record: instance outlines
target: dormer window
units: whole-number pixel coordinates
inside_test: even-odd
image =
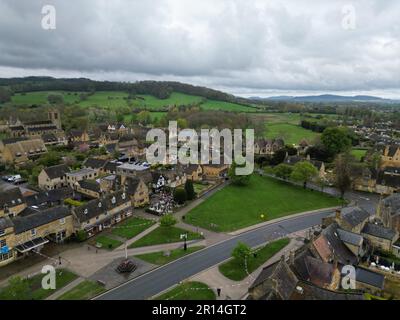
[[[88,209],[85,209],[84,212],[85,215],[89,214],[88,213]]]
[[[100,208],[102,207],[102,203],[100,201],[98,204],[99,209]]]
[[[126,198],[126,194],[124,192],[122,195],[122,199],[125,200]]]
[[[114,195],[113,198],[111,200],[112,204],[115,204],[116,203],[116,199]]]

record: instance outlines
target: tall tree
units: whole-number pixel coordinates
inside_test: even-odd
[[[352,141],[348,133],[347,128],[328,127],[330,128],[325,129],[321,136],[321,140],[324,146],[329,153],[334,156],[349,149],[352,145]]]
[[[273,168],[273,171],[276,176],[283,179],[288,179],[291,175],[293,171],[293,167],[287,164],[282,163]]]
[[[347,153],[342,153],[338,155],[335,159],[334,164],[334,169],[335,185],[340,191],[342,200],[344,198],[345,192],[351,188],[354,176],[353,171],[355,159],[349,152],[345,152]]]
[[[303,182],[303,187],[306,188],[307,186],[307,182],[308,182],[312,179],[317,176],[318,172],[318,170],[309,162],[307,161],[304,161],[296,163],[291,174],[291,177],[293,180]]]
[[[187,199],[190,200],[191,200],[195,199],[196,195],[193,184],[192,180],[188,179],[187,179],[184,187],[187,195]]]

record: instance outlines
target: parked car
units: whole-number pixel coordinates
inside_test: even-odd
[[[22,178],[20,179],[18,179],[13,182],[15,186],[16,185],[19,185],[27,182],[28,181]]]
[[[9,175],[5,175],[7,176],[3,176],[1,177],[3,181],[8,181],[9,177],[10,178],[12,177]]]
[[[23,178],[20,176],[22,175],[16,174],[18,175],[13,175],[8,178],[7,181],[13,183],[18,180]]]

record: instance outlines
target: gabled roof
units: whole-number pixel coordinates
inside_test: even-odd
[[[343,242],[356,246],[360,247],[361,246],[363,242],[363,238],[361,235],[344,230],[340,229],[337,229],[337,234],[338,232],[339,237]]]
[[[30,214],[16,217],[12,219],[14,225],[15,233],[18,234],[49,223],[56,220],[64,218],[71,215],[69,208],[64,206],[55,207],[41,211],[36,211]]]
[[[356,281],[359,282],[370,285],[377,288],[382,289],[384,288],[384,282],[385,276],[379,273],[373,272],[373,271],[358,267],[357,269],[356,267]]]
[[[74,211],[77,217],[80,222],[84,222],[89,220],[95,217],[105,213],[105,212],[121,205],[124,203],[131,202],[128,196],[125,192],[121,191],[116,192],[112,193],[103,198],[97,199],[92,200],[85,204],[81,206],[74,208]]]
[[[73,195],[73,190],[69,187],[65,187],[63,188],[55,189],[47,191],[41,192],[25,197],[25,200],[28,206],[38,206],[44,204],[58,202],[70,197]]]
[[[371,223],[367,223],[363,229],[362,232],[363,233],[387,240],[395,241],[397,239],[393,239],[397,236],[397,234],[394,230],[384,227],[383,226]]]
[[[95,158],[89,158],[84,162],[84,166],[90,168],[96,169],[100,169],[104,167],[106,164],[108,160],[101,159]]]
[[[383,200],[382,202],[385,207],[390,207],[391,213],[393,214],[400,213],[400,195],[399,193],[395,193]]]
[[[342,211],[342,216],[343,220],[347,222],[350,226],[354,227],[365,221],[369,218],[369,213],[366,211],[358,207],[350,207],[348,208],[344,208]]]
[[[99,193],[100,191],[100,186],[97,182],[93,181],[85,180],[80,180],[82,181],[78,181],[79,186],[84,189],[86,189],[95,192]]]
[[[54,179],[63,177],[66,173],[70,172],[70,170],[68,166],[64,164],[60,164],[62,165],[58,165],[49,167],[43,169],[47,175],[50,179]]]
[[[0,217],[0,229],[3,230],[8,228],[13,227],[13,224],[11,220],[8,216],[4,216],[6,217]]]
[[[0,208],[4,208],[5,206],[12,207],[25,203],[25,201],[21,192],[19,188],[17,187],[12,189],[11,189],[0,192]]]

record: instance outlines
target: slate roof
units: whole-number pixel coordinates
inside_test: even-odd
[[[114,173],[116,172],[116,168],[120,165],[121,165],[121,163],[109,161],[105,164],[104,169],[107,172]]]
[[[12,131],[24,131],[24,127],[21,125],[17,126],[11,126],[8,128]]]
[[[11,220],[8,216],[4,216],[6,217],[0,217],[0,229],[4,230],[5,229],[12,227],[13,227],[13,224]]]
[[[343,220],[347,222],[351,227],[355,227],[369,218],[369,213],[366,211],[358,207],[351,207],[347,208],[343,208],[342,211],[342,216]]]
[[[85,180],[81,180],[83,181],[78,181],[78,185],[79,184],[81,188],[89,190],[95,192],[99,193],[100,191],[100,186],[97,182],[93,181]]]
[[[30,132],[42,131],[53,130],[57,130],[57,127],[54,125],[49,125],[49,126],[33,127],[27,128],[27,131]]]
[[[130,195],[134,195],[136,193],[137,187],[138,187],[140,183],[140,179],[138,178],[127,178],[125,183],[126,187],[126,192]]]
[[[108,210],[112,209],[123,204],[123,203],[130,202],[130,200],[126,193],[122,191],[117,191],[117,192],[110,194],[103,198],[95,199],[90,201],[84,205],[74,208],[74,211],[77,217],[80,222],[84,222],[89,220],[99,215],[104,213]],[[113,199],[115,199],[115,203],[113,203]]]
[[[298,290],[294,290],[292,296],[291,294],[290,300],[332,300],[336,301],[341,300],[364,300],[363,294],[359,293],[348,293],[332,291],[324,288],[319,287],[307,282],[301,281],[296,285],[302,289],[301,294]]]
[[[340,229],[337,229],[337,234],[338,232],[339,237],[343,242],[356,246],[361,246],[363,242],[363,238],[361,235],[344,230]]]
[[[390,208],[392,214],[400,213],[400,194],[396,193],[395,193],[390,196],[389,196],[382,201],[383,205]]]
[[[356,267],[356,281],[359,282],[370,285],[377,288],[382,289],[384,288],[384,281],[385,277],[382,274],[374,272],[373,271],[358,267],[357,269]]]
[[[50,179],[54,179],[63,177],[66,173],[70,172],[70,170],[68,166],[64,164],[60,164],[62,165],[58,165],[49,167],[43,169],[46,173]]]
[[[399,147],[394,145],[391,145],[388,150],[388,155],[389,157],[393,157],[396,153],[396,152]]]
[[[19,188],[17,187],[12,189],[11,189],[0,192],[0,208],[4,208],[5,206],[12,207],[19,205],[25,202],[25,201],[21,192]]]
[[[22,216],[18,216],[12,219],[14,225],[15,233],[18,234],[32,229],[49,223],[56,220],[67,217],[67,216],[71,215],[69,208],[64,206],[55,207],[41,211],[36,211],[31,214]]]
[[[50,120],[37,120],[39,121],[34,121],[26,122],[23,124],[27,126],[38,125],[45,125],[52,124],[52,121]]]
[[[363,233],[377,237],[389,240],[393,240],[397,234],[394,230],[384,227],[383,226],[371,223],[367,223],[363,229],[362,232]]]
[[[2,140],[2,141],[4,145],[8,144],[12,144],[20,141],[25,141],[29,139],[25,137],[16,137],[14,138],[6,138]]]
[[[332,258],[334,255],[338,261],[340,263],[344,265],[351,263],[351,264],[356,262],[357,258],[346,246],[340,238],[337,231],[338,227],[337,223],[333,223],[326,228],[322,230],[320,237],[325,237],[325,242],[327,246],[324,250],[328,250]],[[315,241],[314,244],[315,246]]]
[[[57,202],[73,196],[73,190],[69,187],[65,187],[63,188],[55,189],[43,192],[41,192],[25,197],[25,200],[28,206],[39,206],[44,204]]]
[[[104,167],[106,164],[108,160],[101,159],[95,158],[89,158],[84,162],[84,166],[90,168],[96,169],[100,169]]]

